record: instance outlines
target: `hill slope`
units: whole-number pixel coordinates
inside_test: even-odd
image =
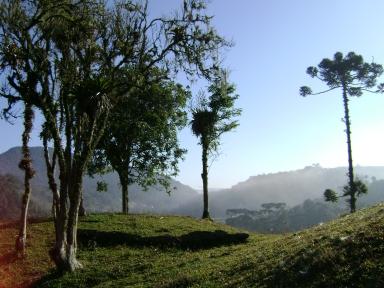
[[[145,215],[130,215],[108,214],[90,215],[82,220],[79,229],[79,241],[80,245],[79,258],[84,265],[84,269],[78,272],[61,276],[48,272],[46,252],[53,238],[51,223],[32,224],[28,257],[24,260],[11,260],[10,251],[13,247],[14,228],[10,227],[0,230],[0,255],[9,255],[0,259],[0,274],[9,276],[0,280],[6,288],[25,282],[28,277],[36,279],[42,274],[47,274],[35,284],[39,287],[241,287],[384,287],[384,204],[373,207],[361,210],[352,215],[348,215],[332,222],[293,234],[276,235],[251,234],[248,238],[241,231],[219,224],[190,218],[170,216],[164,217]],[[49,230],[49,235],[42,233]]]
[[[138,185],[130,185],[129,190],[130,206],[131,212],[141,212],[166,213],[178,207],[196,196],[197,192],[191,188],[173,179],[170,184],[173,189],[169,196],[161,187],[150,187],[145,193]],[[115,173],[110,173],[101,177],[92,178],[85,176],[83,181],[84,201],[86,210],[93,212],[117,211],[121,211],[121,190],[117,174]],[[35,177],[31,180],[32,188],[32,193],[31,197],[32,203],[39,203],[39,209],[37,209],[41,215],[49,215],[52,201],[52,195],[49,189],[46,174],[46,170],[42,147],[30,147],[33,167],[36,171]],[[23,187],[23,173],[18,167],[18,163],[21,158],[21,151],[20,147],[14,147],[0,155],[0,175],[12,175],[15,179],[19,181],[19,187]],[[97,192],[96,187],[99,180],[105,181],[108,185],[108,192]],[[11,192],[7,190],[3,194],[4,199],[13,199],[14,195],[9,195]],[[8,218],[15,218],[13,212],[3,212],[2,215],[8,215]],[[18,210],[19,203],[17,207],[9,206],[7,210],[11,211]],[[19,199],[22,192],[21,188],[16,190]]]
[[[226,209],[238,209],[245,208],[251,210],[258,210],[263,203],[276,202],[284,202],[289,207],[301,204],[307,199],[323,199],[323,192],[329,188],[341,192],[343,187],[347,181],[347,168],[343,167],[331,168],[324,168],[316,166],[309,166],[299,170],[267,174],[249,177],[246,181],[237,184],[228,189],[210,193],[210,210],[212,216],[216,218],[226,218]],[[374,179],[384,179],[384,167],[380,166],[374,167],[370,167],[356,166],[355,171],[356,175],[365,182],[370,182]],[[195,199],[174,211],[177,214],[201,216],[201,210],[202,196]],[[384,201],[384,193],[366,198],[365,204],[371,204],[380,201]],[[360,200],[357,201],[359,206]]]
[[[212,217],[223,219],[227,217],[226,210],[244,208],[252,210],[258,210],[261,204],[269,202],[284,202],[290,207],[301,204],[307,199],[322,199],[323,191],[328,188],[340,191],[347,181],[346,174],[347,169],[342,167],[336,168],[324,168],[317,166],[309,166],[303,169],[292,171],[253,176],[246,181],[239,183],[228,189],[210,192],[210,210]],[[193,189],[173,179],[170,186],[175,188],[169,196],[164,190],[157,187],[152,187],[144,192],[138,185],[131,185],[129,189],[130,211],[137,213],[147,212],[151,213],[172,214],[202,217],[202,195]],[[108,212],[121,210],[121,195],[119,181],[116,173],[111,173],[95,179],[84,177],[84,201],[86,210],[93,212]],[[32,207],[36,207],[33,212],[50,213],[52,197],[47,184],[45,165],[43,157],[43,151],[41,147],[32,147],[31,151],[34,169],[38,172],[32,180]],[[359,199],[357,204],[369,205],[384,200],[384,193],[380,193],[384,184],[377,180],[372,181],[372,177],[379,179],[384,179],[384,167],[363,167],[359,166],[355,169],[357,175],[365,181],[375,183],[369,187],[369,194],[363,199]],[[0,155],[0,174],[10,174],[20,181],[19,187],[23,187],[22,183],[23,179],[22,171],[18,167],[18,162],[21,156],[19,147],[15,147]],[[101,179],[108,183],[108,192],[102,193],[96,191],[97,181]],[[0,201],[4,199],[8,203],[18,203],[13,201],[14,197],[8,188],[0,197]],[[19,207],[9,206],[9,211],[19,211]],[[16,215],[12,212],[1,214]],[[18,190],[19,195],[23,192]]]

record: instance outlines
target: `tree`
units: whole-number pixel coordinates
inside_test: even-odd
[[[368,63],[364,62],[363,57],[350,51],[344,58],[342,52],[336,52],[333,60],[327,58],[323,59],[317,67],[312,66],[307,68],[307,73],[313,78],[317,78],[327,84],[330,89],[317,93],[312,93],[312,91],[307,85],[300,88],[300,96],[314,95],[323,93],[340,88],[342,92],[342,96],[344,107],[344,121],[346,126],[348,161],[348,185],[344,188],[344,192],[343,196],[349,196],[349,202],[351,214],[356,211],[356,196],[367,189],[360,189],[360,184],[356,182],[354,178],[352,154],[350,113],[348,104],[350,96],[361,96],[364,91],[375,92],[368,89],[375,87],[377,79],[383,72],[383,67],[375,63]],[[331,195],[328,188],[325,197],[331,199],[335,199],[335,195]]]
[[[32,167],[32,162],[28,145],[32,128],[34,115],[33,109],[31,104],[28,99],[28,93],[23,93],[22,96],[25,100],[24,117],[24,131],[22,135],[22,151],[23,157],[19,164],[20,169],[24,170],[24,193],[22,199],[20,223],[19,224],[19,234],[16,240],[16,244],[15,245],[17,253],[23,255],[25,254],[26,244],[28,209],[30,200],[31,192],[31,188],[30,181],[33,177],[35,173],[34,169]]]
[[[233,117],[238,117],[241,113],[241,109],[234,108],[234,102],[240,96],[232,94],[236,91],[234,85],[228,83],[226,73],[222,71],[216,75],[216,77],[208,89],[211,94],[208,100],[203,95],[198,101],[196,107],[192,107],[192,114],[191,127],[193,134],[200,138],[199,144],[202,146],[202,173],[201,175],[203,183],[203,212],[202,219],[210,219],[208,203],[208,160],[209,154],[217,150],[220,143],[220,137],[223,133],[231,131],[239,125],[237,120],[232,120]]]
[[[11,110],[14,104],[18,101],[23,101],[24,107],[24,130],[22,136],[22,158],[19,164],[19,168],[24,171],[24,191],[21,202],[21,212],[19,226],[19,233],[15,243],[16,252],[22,255],[25,254],[26,245],[28,209],[30,201],[31,191],[30,181],[33,177],[35,172],[32,166],[32,160],[30,154],[29,146],[30,135],[33,125],[34,113],[33,109],[35,96],[38,89],[38,81],[36,77],[36,72],[32,66],[28,63],[21,69],[17,55],[19,52],[19,47],[13,43],[8,35],[0,34],[1,43],[0,62],[0,71],[2,72],[8,68],[13,67],[13,71],[8,77],[9,87],[1,85],[0,96],[8,100],[8,106],[2,110],[4,117],[8,122],[10,116],[16,118]],[[19,39],[24,37],[29,38],[28,31],[18,31],[17,36]],[[5,5],[0,5],[0,19],[4,19],[6,13],[5,9]],[[12,88],[17,95],[11,94]],[[6,23],[3,23],[2,28],[6,27]],[[16,22],[11,23],[15,24]]]
[[[1,96],[7,99],[10,107],[18,101],[24,102],[21,92],[26,78],[36,84],[31,92],[31,103],[41,111],[57,160],[59,175],[59,195],[55,225],[56,233],[56,241],[50,254],[58,269],[62,271],[73,271],[82,266],[76,258],[77,250],[76,237],[79,207],[82,194],[82,179],[86,168],[103,134],[112,109],[121,99],[129,98],[139,79],[127,72],[132,68],[139,71],[138,75],[146,77],[151,68],[156,67],[177,73],[181,69],[189,75],[202,76],[209,79],[212,73],[212,60],[220,48],[230,44],[217,34],[210,24],[211,18],[205,14],[205,2],[197,0],[185,0],[181,13],[171,17],[149,18],[148,13],[148,2],[124,1],[117,3],[108,3],[101,1],[46,1],[38,0],[22,1],[5,0],[0,3],[0,68],[5,80],[1,88]]]
[[[129,98],[122,100],[111,112],[110,121],[94,155],[94,160],[90,168],[95,172],[110,171],[109,165],[118,173],[122,191],[122,212],[128,214],[128,184],[137,183],[145,189],[150,185],[159,183],[170,192],[169,187],[169,178],[176,175],[178,171],[178,160],[186,152],[178,146],[177,131],[186,125],[186,113],[184,109],[189,93],[180,85],[166,79],[167,74],[154,68],[144,81],[142,87],[136,87]]]

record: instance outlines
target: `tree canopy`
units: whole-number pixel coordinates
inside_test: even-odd
[[[145,189],[149,186],[159,183],[170,192],[168,179],[178,173],[178,161],[186,151],[179,146],[177,135],[178,130],[185,126],[187,121],[185,108],[186,102],[190,95],[181,85],[166,79],[167,74],[156,69],[152,69],[151,74],[144,79],[142,87],[136,87],[129,98],[124,99],[112,109],[109,121],[105,132],[94,154],[92,167],[95,172],[109,171],[109,166],[119,174],[122,190],[123,212],[128,213],[128,185],[134,183],[141,185]]]

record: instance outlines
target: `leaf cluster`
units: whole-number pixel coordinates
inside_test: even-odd
[[[228,132],[236,128],[239,124],[237,120],[233,120],[234,117],[238,117],[241,113],[241,109],[234,107],[235,102],[239,97],[239,95],[235,94],[235,86],[228,83],[226,74],[224,71],[220,71],[216,76],[212,83],[208,88],[210,95],[208,99],[203,95],[198,101],[197,105],[192,108],[192,119],[190,123],[192,131],[195,136],[200,137],[200,144],[215,152],[220,144],[219,139],[222,133]]]
[[[324,58],[317,67],[313,66],[307,68],[307,74],[313,78],[317,78],[326,83],[329,88],[330,89],[316,94],[323,93],[338,88],[344,88],[349,96],[361,96],[364,91],[377,92],[381,89],[379,86],[377,91],[368,90],[375,86],[378,78],[383,73],[383,69],[382,65],[374,63],[366,63],[361,55],[358,55],[353,52],[350,52],[344,57],[341,52],[336,52],[333,59]],[[313,94],[311,88],[307,86],[302,86],[300,89],[300,95],[305,97],[305,96]]]
[[[324,195],[325,201],[330,202],[337,202],[340,197],[349,197],[352,193],[357,195],[358,197],[364,194],[368,194],[368,189],[365,183],[363,182],[359,179],[358,179],[354,181],[353,188],[352,186],[348,184],[343,187],[343,194],[339,197],[337,194],[334,190],[330,189],[326,189],[324,193]],[[351,201],[347,198],[347,202]]]
[[[128,184],[135,182],[145,187],[159,183],[167,188],[167,181],[163,181],[171,176],[175,176],[178,171],[178,161],[186,151],[179,146],[177,135],[177,131],[186,125],[186,113],[184,109],[190,93],[180,85],[166,78],[166,73],[157,69],[152,69],[151,74],[142,79],[142,84],[137,84],[128,97],[121,100],[111,112],[109,121],[104,134],[94,154],[93,162],[90,168],[94,172],[105,172],[102,170],[110,167],[127,180]],[[134,74],[138,77],[138,71],[130,71]]]

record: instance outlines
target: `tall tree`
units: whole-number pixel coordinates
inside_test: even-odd
[[[344,188],[344,192],[343,196],[349,196],[349,203],[351,213],[355,212],[357,196],[361,193],[366,193],[367,189],[363,187],[361,181],[357,182],[354,177],[352,154],[350,113],[348,104],[350,96],[361,96],[364,91],[368,91],[376,85],[377,78],[383,73],[383,67],[375,63],[368,63],[364,62],[363,57],[352,52],[350,52],[344,57],[341,52],[337,52],[334,56],[333,60],[326,58],[321,61],[317,67],[312,66],[307,68],[307,73],[313,78],[317,78],[326,83],[330,89],[316,93],[313,93],[310,87],[304,86],[300,87],[300,95],[303,96],[320,94],[337,89],[341,89],[344,108],[344,120],[346,127],[348,162],[348,185]],[[335,199],[335,195],[329,195],[333,192],[327,188],[325,195],[326,199]]]
[[[23,101],[24,107],[24,130],[22,136],[22,157],[18,167],[24,171],[24,191],[21,202],[21,213],[19,225],[19,233],[15,244],[16,252],[25,255],[27,228],[28,211],[31,193],[31,188],[30,181],[33,177],[35,172],[32,166],[32,162],[29,147],[30,134],[33,126],[34,114],[33,108],[38,88],[38,80],[36,76],[36,71],[34,67],[28,63],[21,68],[19,56],[20,52],[19,48],[6,33],[0,33],[0,37],[1,41],[0,46],[0,71],[7,75],[8,85],[1,85],[0,96],[8,101],[8,106],[3,109],[3,114],[8,121],[10,117],[17,118],[12,112],[12,108],[17,101]],[[30,37],[27,31],[18,31],[17,35],[13,35],[18,39]],[[0,19],[2,19],[8,11],[5,11],[6,7],[0,4]],[[2,23],[0,27],[9,29],[19,21],[13,20],[12,24],[7,27],[7,23]]]
[[[42,113],[53,144],[59,170],[59,202],[55,224],[56,232],[56,242],[50,254],[59,270],[72,271],[82,266],[76,258],[76,237],[78,214],[81,197],[83,175],[89,161],[104,131],[111,109],[124,98],[129,98],[137,80],[134,75],[127,73],[132,67],[139,72],[140,77],[155,67],[175,72],[181,69],[189,75],[195,75],[210,78],[212,71],[212,61],[218,49],[229,44],[215,32],[210,24],[211,18],[205,14],[205,1],[193,0],[185,0],[181,12],[170,17],[149,18],[148,2],[124,1],[120,3],[108,3],[101,1],[48,1],[38,0],[22,1],[5,0],[0,3],[0,68],[5,76],[6,83],[2,83],[1,96],[5,97],[11,104],[24,100],[20,95],[24,80],[31,76],[37,83],[33,91],[33,103]]]
[[[192,107],[192,114],[191,127],[193,134],[200,138],[199,144],[202,146],[202,173],[201,175],[203,183],[203,212],[202,219],[210,219],[208,200],[208,160],[209,154],[217,150],[220,143],[220,136],[224,133],[229,131],[235,128],[239,125],[237,120],[233,120],[233,117],[238,117],[241,113],[241,109],[237,108],[234,108],[234,102],[240,96],[232,94],[236,91],[234,85],[228,83],[226,73],[222,71],[219,72],[208,89],[211,94],[208,99],[202,95],[195,107]]]
[[[32,161],[30,153],[29,144],[31,130],[32,130],[34,114],[33,109],[31,104],[27,99],[25,103],[24,114],[24,131],[22,135],[22,153],[23,157],[19,164],[20,169],[24,170],[24,193],[22,197],[21,210],[21,216],[19,224],[19,233],[15,244],[17,253],[24,255],[26,246],[27,227],[28,209],[30,200],[31,192],[31,188],[30,181],[34,175],[35,172],[32,166]],[[23,95],[23,98],[29,96],[27,95]]]
[[[123,99],[111,112],[110,121],[94,155],[94,160],[91,166],[92,172],[101,172],[110,166],[118,173],[122,191],[122,212],[128,214],[128,188],[129,184],[136,183],[140,185],[145,189],[150,185],[154,185],[158,183],[170,192],[169,187],[169,178],[176,175],[178,171],[178,159],[182,157],[185,151],[178,146],[177,131],[186,125],[186,113],[184,109],[189,93],[181,86],[166,79],[167,74],[157,69],[152,69],[151,73],[143,81],[143,85],[136,87],[129,98]]]

